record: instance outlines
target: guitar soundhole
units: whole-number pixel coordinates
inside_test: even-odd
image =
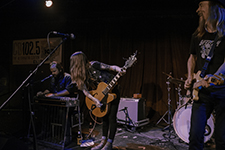
[[[96,105],[92,104],[91,108],[92,112],[96,107]]]

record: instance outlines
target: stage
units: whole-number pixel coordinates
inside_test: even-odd
[[[113,150],[188,150],[188,144],[186,143],[182,140],[180,138],[175,132],[173,128],[170,130],[163,125],[159,124],[157,126],[152,124],[148,124],[144,126],[140,127],[139,127],[134,130],[128,126],[128,128],[121,124],[118,124],[118,128],[117,131],[113,145]],[[77,130],[75,127],[73,130],[73,136],[72,141],[69,145],[65,147],[65,149],[72,150],[90,150],[92,146],[88,147],[81,147],[76,144],[76,134]],[[101,125],[97,124],[92,134],[92,139],[94,139],[95,144],[100,143],[101,137]],[[214,140],[212,136],[209,141],[205,143],[205,149],[203,150],[213,150],[215,149]],[[54,147],[54,145],[48,147],[43,145],[37,144],[37,149],[44,150],[48,150],[59,149],[61,148]],[[87,136],[88,127],[89,126],[84,124],[82,127],[83,137]],[[33,146],[31,142],[29,145],[29,150],[33,150]],[[167,137],[170,136],[170,138]]]

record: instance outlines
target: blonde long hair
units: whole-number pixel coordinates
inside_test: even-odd
[[[197,37],[202,37],[206,31],[205,27],[208,22],[216,25],[216,28],[218,32],[218,35],[221,37],[225,35],[225,22],[224,24],[225,18],[225,10],[223,6],[216,2],[210,1],[209,2],[209,11],[210,15],[208,19],[209,20],[204,20],[203,17],[199,17],[199,25],[194,33]]]
[[[90,64],[86,56],[83,52],[79,51],[71,55],[70,60],[70,70],[72,82],[75,82],[80,90],[82,89],[88,77],[88,69],[90,66]]]

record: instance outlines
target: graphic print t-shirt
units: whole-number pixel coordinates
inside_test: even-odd
[[[196,36],[192,35],[191,43],[190,48],[190,54],[193,54],[197,56],[197,69],[200,70],[201,70],[205,63],[205,59],[206,59],[213,45],[216,34],[217,33],[210,33],[206,32],[203,36],[202,38],[197,38]],[[206,74],[214,74],[222,64],[224,62],[225,54],[225,43],[224,38],[220,38],[220,39],[216,41],[216,45],[214,50],[214,54],[209,64]]]

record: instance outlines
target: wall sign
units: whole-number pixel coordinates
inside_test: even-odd
[[[15,65],[34,64],[38,64],[44,60],[49,54],[55,47],[59,45],[62,40],[62,38],[60,37],[58,38],[51,38],[50,41],[50,51],[49,49],[46,38],[41,39],[37,39],[19,40],[14,40],[13,43],[12,64]],[[62,46],[61,44],[58,48],[50,57],[45,63],[49,63],[54,60],[54,61],[58,61],[56,62],[61,63],[62,59]]]

